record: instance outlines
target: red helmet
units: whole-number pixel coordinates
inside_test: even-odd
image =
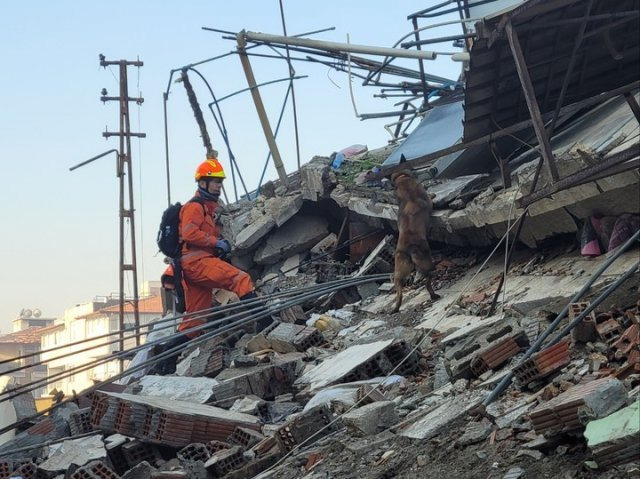
[[[201,179],[210,177],[213,178],[219,178],[223,179],[226,178],[223,168],[220,162],[216,159],[207,159],[198,166],[195,173],[195,180],[198,181]]]

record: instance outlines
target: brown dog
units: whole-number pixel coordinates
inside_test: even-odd
[[[398,221],[399,236],[395,253],[394,281],[396,292],[396,300],[394,313],[399,311],[403,296],[402,289],[408,276],[416,269],[424,275],[427,281],[426,285],[432,301],[441,297],[433,291],[431,275],[434,269],[427,237],[432,209],[432,202],[425,189],[420,183],[405,172],[397,172],[391,177],[399,203]]]

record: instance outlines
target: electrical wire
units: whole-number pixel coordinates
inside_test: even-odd
[[[187,68],[199,76],[209,91],[216,105],[220,118],[220,122],[212,110],[211,104],[209,104],[209,108],[215,121],[219,131],[228,150],[229,158],[233,168],[234,164],[238,174],[239,178],[246,195],[248,196],[248,191],[239,167],[231,148],[227,130],[221,110],[217,102],[216,97],[211,86],[204,76],[199,71],[192,67]],[[237,202],[238,198],[236,188],[234,183],[234,193]]]
[[[122,331],[123,333],[135,331],[144,328],[152,328],[157,330],[156,326],[163,323],[180,319],[186,316],[197,317],[205,317],[209,314],[233,310],[239,307],[239,303],[231,303],[224,305],[214,306],[189,313],[177,314],[137,327],[133,326],[129,328],[119,329],[100,335],[38,351],[11,358],[10,359],[0,360],[0,365],[26,359],[47,353],[92,341],[99,339],[107,338]],[[339,244],[330,249],[325,254],[311,258],[295,267],[283,271],[283,274],[321,259],[336,252],[345,247],[362,240],[381,231],[382,230],[375,230],[370,232],[356,237]],[[271,299],[289,295],[304,291],[311,290],[320,285],[311,285],[302,288],[298,288],[294,290],[278,291],[264,295],[252,300],[244,300],[242,304],[247,305],[267,299]],[[127,340],[136,336],[133,335],[125,338]],[[263,284],[275,278],[275,277],[263,282]],[[337,281],[343,281],[349,278],[344,278]],[[145,334],[139,331],[139,335]],[[34,364],[27,366],[30,367],[34,366]]]
[[[270,306],[262,309],[259,313],[250,315],[243,320],[214,331],[203,334],[171,349],[147,361],[143,362],[89,388],[86,389],[81,393],[86,394],[97,390],[104,385],[130,375],[134,372],[139,371],[156,362],[178,355],[185,347],[199,345],[212,338],[227,332],[237,329],[241,326],[248,323],[268,316],[274,313],[303,303],[307,301],[324,295],[327,291],[320,291],[298,296],[292,300],[281,304],[276,307]],[[0,429],[0,434],[2,434],[24,424],[40,417],[73,400],[69,400],[63,401],[33,415],[13,423]],[[388,277],[388,275],[371,275],[355,278],[354,284],[362,284],[373,281],[377,281],[379,276]],[[190,332],[202,330],[208,325],[204,324],[190,329]],[[0,452],[0,457],[4,454]]]
[[[53,379],[59,380],[69,377],[74,374],[88,370],[98,365],[105,364],[115,359],[119,358],[123,359],[131,355],[131,353],[140,351],[154,345],[163,343],[173,338],[184,335],[181,331],[175,334],[128,349],[98,360],[83,364],[73,368],[51,375],[43,379],[25,384],[11,390],[0,393],[0,397],[20,391],[20,394],[13,394],[9,399],[44,386],[53,382]],[[297,295],[290,295],[294,297],[307,294],[316,294],[328,291],[332,291],[336,288],[348,287],[352,283],[358,283],[357,278],[349,278],[344,280],[340,280],[330,283],[324,283],[309,291],[297,292]],[[209,320],[203,325],[194,328],[190,328],[189,332],[194,332],[228,322],[231,318],[244,316],[247,309],[247,302],[235,302],[236,308],[241,312],[215,320]],[[256,311],[256,307],[261,308],[264,304],[263,298],[256,298],[253,302],[250,310]],[[367,277],[370,281],[387,278],[387,274],[380,275],[371,275]],[[189,315],[190,320],[203,319],[207,320],[209,316],[197,316]],[[158,330],[173,327],[173,324],[157,329]],[[75,355],[80,352],[75,352],[70,355]],[[0,399],[1,404],[6,399]],[[32,388],[27,391],[25,391],[28,387]]]
[[[204,309],[196,312],[172,316],[136,328],[135,326],[93,337],[62,345],[46,350],[2,361],[4,363],[21,360],[48,352],[102,339],[114,336],[121,331],[128,332],[145,327],[150,328],[155,332],[174,327],[177,320],[187,316],[191,319],[206,319],[213,314],[226,313],[240,309],[245,309],[267,301],[277,301],[281,299],[313,291],[331,285],[335,286],[348,283],[354,278],[345,278],[339,280],[285,291],[281,291],[266,295],[257,298]],[[33,363],[2,372],[8,374],[40,365],[56,360],[77,355],[95,349],[121,342],[118,338],[83,349]],[[143,335],[140,333],[124,337],[124,341]],[[171,323],[161,327],[156,326],[167,322]],[[181,334],[177,332],[174,337]],[[145,343],[146,347],[151,343]],[[129,354],[132,350],[126,350]],[[166,341],[168,337],[161,340]]]

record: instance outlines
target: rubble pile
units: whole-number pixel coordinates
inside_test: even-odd
[[[482,269],[472,289],[464,290],[473,269],[462,265],[477,253],[448,251],[439,272],[454,271],[438,288],[443,298],[433,303],[418,283],[407,292],[407,301],[398,315],[389,314],[395,295],[383,284],[372,294],[340,307],[307,304],[277,316],[263,331],[218,337],[182,351],[174,375],[146,375],[119,390],[99,390],[74,402],[66,404],[0,446],[0,477],[138,478],[359,477],[423,477],[437,473],[467,477],[629,477],[639,472],[640,338],[640,305],[627,290],[586,317],[573,332],[555,343],[547,342],[526,361],[523,356],[556,314],[596,267],[561,244],[543,258],[524,252],[513,264],[506,294],[510,308],[486,319],[478,305],[490,301],[503,260],[497,258]],[[504,374],[513,369],[516,381],[506,393],[484,408],[480,405]],[[589,306],[590,296],[570,305],[568,323]],[[622,255],[617,271],[634,261],[635,251]],[[637,292],[637,273],[630,291]],[[606,276],[592,294],[609,281]],[[375,264],[370,256],[363,266]]]

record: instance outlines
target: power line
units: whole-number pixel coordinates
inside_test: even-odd
[[[186,343],[177,346],[153,358],[125,371],[82,391],[83,395],[97,390],[101,387],[133,373],[141,370],[154,363],[177,355],[184,349],[186,345],[193,346],[203,343],[208,340],[229,331],[236,329],[240,326],[252,321],[256,321],[272,314],[303,303],[311,299],[315,299],[324,295],[327,291],[323,290],[318,292],[311,292],[297,297],[292,300],[280,304],[275,307],[271,306],[265,308],[259,313],[250,315],[243,320],[222,328],[219,330],[206,333],[190,340]],[[18,426],[34,420],[73,400],[69,400],[63,401],[33,415],[6,426],[0,430],[0,435],[13,429]],[[336,290],[355,285],[380,280],[389,275],[372,275],[355,278],[348,284],[339,286]],[[205,329],[208,325],[206,324],[191,329],[190,332]]]
[[[21,390],[20,394],[13,394],[9,399],[47,385],[57,380],[66,378],[73,374],[85,371],[97,365],[105,364],[115,359],[127,357],[132,353],[140,351],[154,345],[163,343],[172,338],[183,336],[183,332],[177,332],[167,337],[123,350],[111,356],[98,359],[52,375],[40,380],[31,382],[0,394],[0,398],[5,395]],[[247,311],[248,303],[252,303],[250,311],[256,311],[264,306],[265,299],[261,297],[251,301],[233,303],[240,312],[208,322],[195,328],[190,328],[189,332],[194,332],[203,329],[207,329],[220,324],[225,323],[234,318],[242,318]],[[359,278],[349,278],[328,283],[323,283],[305,291],[296,291],[293,297],[311,294],[322,294],[349,286],[353,283],[358,283]],[[368,281],[379,280],[388,278],[388,274],[366,276]],[[209,318],[210,314],[198,315],[189,314],[189,319],[204,319]],[[86,349],[92,350],[120,340],[120,339]],[[60,358],[79,354],[81,350],[69,354],[60,356]],[[159,330],[174,327],[173,324],[153,330]],[[7,399],[0,399],[0,403]],[[31,387],[28,391],[24,389]],[[129,339],[136,336],[130,336]],[[25,368],[35,366],[31,365]]]

